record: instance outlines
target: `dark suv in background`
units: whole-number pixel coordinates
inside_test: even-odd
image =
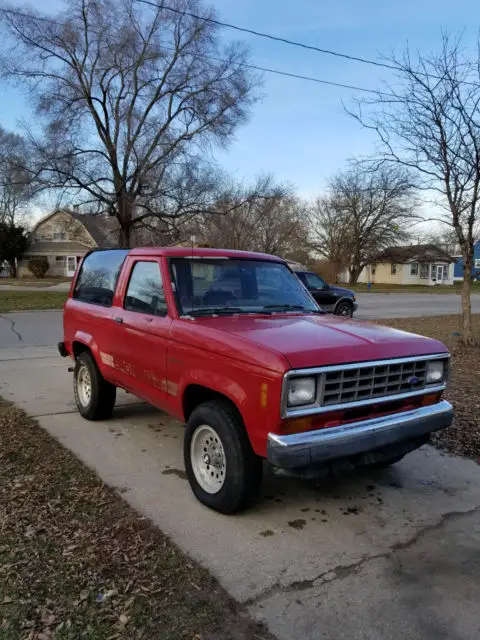
[[[303,271],[295,271],[296,274],[314,298],[321,308],[336,315],[352,317],[358,306],[354,292],[348,289],[327,284],[322,278],[313,272]]]

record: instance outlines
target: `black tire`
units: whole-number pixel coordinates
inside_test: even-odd
[[[334,311],[334,314],[339,316],[348,317],[353,317],[353,307],[352,303],[348,302],[347,300],[339,302]]]
[[[74,372],[73,383],[75,399],[79,413],[85,418],[92,421],[108,419],[112,414],[114,408],[116,397],[116,387],[105,380],[102,375],[92,355],[88,351],[80,354],[76,360]],[[79,388],[79,377],[85,375],[85,371],[87,372],[90,380],[90,393],[88,398]]]
[[[232,514],[244,508],[254,500],[261,483],[262,473],[262,459],[255,454],[251,446],[242,420],[235,407],[227,401],[215,400],[203,403],[194,409],[187,423],[184,438],[184,460],[187,477],[193,492],[199,501],[208,507],[223,514]],[[197,478],[192,462],[192,442],[198,429],[205,426],[211,428],[217,434],[223,449],[225,462],[223,484],[219,490],[214,493],[209,492],[204,489]]]

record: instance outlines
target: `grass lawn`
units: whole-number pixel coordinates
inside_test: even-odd
[[[98,477],[23,412],[0,400],[0,639],[5,640],[76,640],[82,638],[89,640],[157,640],[270,640],[272,636],[261,626],[251,621],[210,575],[178,550],[161,532],[127,505],[116,492],[104,486]]]
[[[480,347],[464,347],[458,344],[459,337],[453,334],[459,332],[460,317],[453,315],[442,316],[375,321],[382,324],[435,338],[441,341],[448,347],[452,354],[451,367],[451,378],[445,396],[455,407],[455,421],[450,428],[439,432],[433,436],[434,444],[453,453],[470,457],[480,463],[480,398],[479,394],[480,384]],[[480,313],[473,315],[474,328],[480,344]]]
[[[462,282],[450,286],[446,285],[429,286],[419,285],[406,285],[384,284],[373,284],[369,290],[367,284],[362,283],[358,283],[354,285],[344,284],[338,284],[352,289],[357,293],[406,293],[429,294],[447,293],[454,294],[461,294]],[[472,285],[472,293],[480,292],[480,284],[476,283]]]
[[[4,291],[0,290],[0,313],[4,313],[14,311],[52,309],[61,309],[68,296],[68,292],[50,291],[24,291],[20,290],[16,291]]]
[[[71,278],[55,277],[57,278],[45,278],[41,279],[33,278],[21,278],[17,279],[11,278],[0,278],[0,286],[5,285],[22,287],[25,286],[32,287],[36,287],[40,288],[71,281]]]

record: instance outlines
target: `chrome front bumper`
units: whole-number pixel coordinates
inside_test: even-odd
[[[423,407],[413,410],[335,427],[295,434],[281,435],[269,433],[267,445],[267,458],[275,466],[287,469],[300,468],[328,462],[333,460],[367,452],[410,440],[418,439],[430,433],[450,426],[453,419],[453,410],[451,405],[444,400],[434,405]]]

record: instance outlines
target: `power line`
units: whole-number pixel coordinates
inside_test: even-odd
[[[173,8],[169,6],[156,4],[148,0],[135,0],[138,2],[152,6],[156,8],[164,9],[178,14],[187,16],[197,20],[208,22],[226,28],[275,41],[317,52],[354,61],[398,71],[396,66],[361,57],[351,55],[332,50],[322,48],[291,40],[278,36],[248,28],[242,27],[229,23],[217,20],[216,19]]]
[[[364,87],[331,81],[325,79],[288,72],[282,70],[259,66],[247,63],[232,63],[238,65],[237,66],[272,74],[292,78],[324,85],[330,86],[379,95],[386,97],[395,97],[392,95]],[[29,18],[33,17],[34,19],[47,22],[61,26],[66,26],[66,23],[44,16],[32,16],[20,11],[8,9],[0,9],[0,13],[4,13]],[[218,62],[227,62],[227,60],[210,56],[201,55],[201,57]],[[136,0],[155,7],[159,6],[145,0]],[[196,17],[192,14],[185,13],[185,15]],[[184,13],[173,9],[171,9],[177,13]],[[93,33],[96,30],[92,29]],[[198,19],[202,19],[200,16]]]
[[[241,32],[289,45],[348,60],[396,71],[403,71],[398,66],[344,53],[337,51],[322,48],[267,33],[221,21],[210,17],[203,16],[171,7],[167,5],[160,5],[148,0],[135,0],[158,9],[166,10],[198,20],[206,22]],[[416,75],[437,80],[443,80],[443,77],[416,70]],[[465,80],[458,83],[478,87],[478,83]]]

